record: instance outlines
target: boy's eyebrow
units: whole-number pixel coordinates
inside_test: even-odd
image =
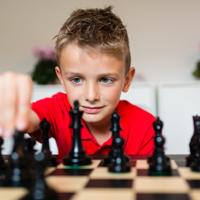
[[[68,75],[72,76],[76,75],[77,76],[82,76],[82,74],[78,72],[64,72],[64,75]]]
[[[82,76],[84,75],[78,72],[64,72],[64,75],[75,76]],[[120,75],[117,73],[103,73],[98,75],[99,77],[106,76],[113,76],[117,77]]]
[[[117,73],[104,73],[99,75],[100,76],[117,76],[118,78],[119,74]]]

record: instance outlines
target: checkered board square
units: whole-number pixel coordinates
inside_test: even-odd
[[[154,200],[152,199],[161,200],[200,200],[200,172],[192,172],[189,168],[184,166],[182,162],[171,160],[172,171],[172,175],[168,176],[148,176],[148,164],[146,160],[141,160],[133,161],[132,164],[131,172],[118,174],[109,172],[107,168],[101,164],[101,160],[93,160],[92,165],[81,167],[66,167],[62,164],[55,168],[50,168],[47,172],[46,180],[49,186],[57,192],[59,200],[108,200],[112,199],[119,200]],[[0,187],[0,198],[6,200],[17,200],[28,192],[23,188],[6,188]]]

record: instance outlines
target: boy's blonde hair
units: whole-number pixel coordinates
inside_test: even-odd
[[[112,7],[108,7],[104,9],[79,9],[71,13],[71,15],[63,25],[60,30],[57,36],[55,36],[56,40],[56,50],[58,65],[59,61],[60,54],[63,48],[68,44],[72,43],[76,43],[79,47],[84,48],[93,48],[98,50],[103,53],[109,54],[119,59],[124,59],[127,73],[129,69],[131,61],[128,36],[126,28],[119,17],[115,15],[112,11]]]

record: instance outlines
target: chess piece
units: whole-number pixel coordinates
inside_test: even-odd
[[[198,115],[194,116],[193,115],[194,132],[194,133],[191,139],[190,144],[190,154],[186,159],[186,164],[188,167],[189,165],[193,172],[194,171],[200,172],[200,116],[196,116]]]
[[[194,131],[189,144],[190,151],[190,155],[186,157],[186,166],[190,166],[192,162],[194,159],[195,152],[197,151],[199,136],[200,134],[199,127],[200,121],[200,117],[196,115],[197,116],[193,116],[193,123]]]
[[[44,152],[40,152],[40,153],[34,155],[35,163],[35,172],[34,181],[32,185],[33,186],[29,188],[29,193],[20,199],[23,200],[57,200],[59,199],[57,193],[51,188],[50,188],[46,182],[45,177],[45,172],[47,165],[47,164]]]
[[[149,165],[149,171],[148,169],[149,175],[161,176],[164,175],[171,175],[171,168],[170,161],[169,157],[166,156],[164,150],[165,139],[163,135],[162,136],[163,123],[158,117],[154,123],[153,122],[154,131],[155,129],[154,146],[154,152],[152,156],[153,157],[150,157],[148,161]]]
[[[120,137],[120,133],[119,135],[121,129],[120,126],[120,121],[119,123],[120,118],[118,114],[115,111],[112,116],[111,121],[112,126],[111,127],[113,141],[112,139],[112,145],[111,150],[107,158],[104,159],[103,164],[108,166],[108,170],[111,172],[121,173],[124,172],[129,172],[130,170],[129,158],[125,155],[123,149],[124,141],[122,137]]]
[[[2,149],[3,142],[4,142],[2,137],[0,137],[0,176],[4,176],[5,175],[6,165],[6,164],[2,155],[2,151],[3,147]]]
[[[48,166],[57,166],[57,160],[55,156],[53,156],[50,150],[49,142],[49,138],[50,124],[46,119],[43,119],[40,124],[40,128],[42,136],[42,152],[44,153],[46,161]]]
[[[34,155],[36,151],[34,148],[34,147],[36,143],[36,142],[33,138],[29,137],[27,138],[25,138],[24,141],[24,159],[27,164],[28,162],[28,166],[31,171],[34,165]]]
[[[0,186],[4,185],[5,180],[7,173],[7,167],[6,163],[2,154],[2,148],[3,150],[2,146],[4,141],[2,137],[0,137]]]
[[[42,148],[42,152],[44,153],[45,157],[50,157],[51,155],[51,153],[49,145],[49,135],[50,125],[46,119],[43,119],[40,123],[40,128],[42,135],[42,143],[43,141]]]
[[[24,149],[25,145],[24,140],[24,133],[19,131],[15,131],[15,134],[13,135],[14,141],[13,149],[9,159],[9,167],[7,173],[8,173],[6,177],[5,184],[6,185],[14,187],[25,186],[29,187],[30,182],[27,168],[26,164],[27,165],[24,155]]]
[[[82,126],[81,123],[81,119],[83,112],[80,112],[79,109],[79,105],[78,101],[75,101],[74,103],[74,107],[75,108],[71,109],[70,113],[72,121],[71,127],[73,131],[72,136],[72,145],[71,149],[69,153],[69,156],[63,159],[64,165],[76,166],[83,165],[87,165],[91,164],[91,158],[86,155],[82,145],[81,136],[81,130]]]
[[[124,142],[122,138],[121,137],[117,137],[113,139],[115,140],[114,143],[115,153],[115,157],[113,158],[111,158],[111,162],[108,165],[108,171],[110,172],[121,173],[126,172],[130,172],[130,167],[129,160],[127,160],[127,156],[126,158],[123,152],[123,146]]]
[[[29,154],[34,155],[36,151],[34,148],[34,147],[36,143],[36,142],[33,138],[29,137],[30,138],[25,138],[25,149],[27,153],[27,154],[31,155]]]

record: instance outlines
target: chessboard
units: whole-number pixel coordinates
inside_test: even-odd
[[[169,157],[165,155],[165,139],[162,134],[163,122],[158,117],[152,125],[155,131],[154,142],[154,151],[151,157],[145,159],[127,156],[124,151],[123,146],[124,142],[120,134],[120,118],[118,114],[114,112],[112,116],[111,124],[112,136],[112,146],[109,154],[105,157],[91,159],[85,152],[82,146],[81,139],[81,114],[77,100],[73,108],[70,112],[72,119],[71,127],[73,131],[72,145],[69,154],[64,158],[62,163],[58,164],[56,157],[53,156],[49,148],[49,134],[50,126],[49,122],[44,119],[40,124],[41,136],[43,142],[41,152],[35,154],[34,147],[35,142],[32,138],[25,139],[24,134],[16,130],[14,134],[13,151],[6,161],[1,154],[3,139],[0,137],[0,199],[7,200],[102,200],[100,199],[108,200],[112,199],[119,200],[150,200],[154,199],[159,200],[199,200],[200,194],[200,156],[199,152],[200,122],[200,116],[193,116],[194,126],[194,131],[190,143],[190,153],[188,156],[176,157]]]
[[[66,166],[60,164],[56,167],[48,167],[46,173],[46,181],[49,187],[56,191],[59,200],[109,200],[113,199],[118,200],[150,200],[154,199],[159,200],[199,200],[200,196],[200,172],[193,172],[189,167],[185,167],[185,156],[177,156],[176,159],[171,159],[172,174],[167,176],[152,176],[148,175],[148,164],[146,159],[131,159],[131,171],[124,173],[115,173],[109,172],[107,167],[103,166],[101,159],[93,159],[91,165],[74,167]],[[0,186],[0,199],[5,200],[18,200],[23,198],[28,192],[28,190],[22,187],[8,187]]]

